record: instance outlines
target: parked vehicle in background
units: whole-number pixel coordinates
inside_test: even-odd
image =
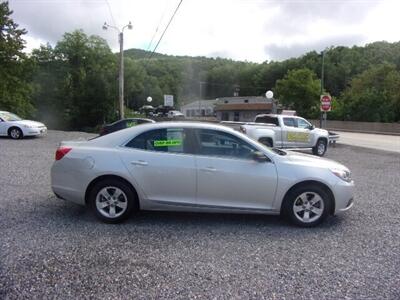
[[[268,114],[261,114],[261,115],[256,116],[254,123],[246,123],[240,126],[240,131],[244,133],[253,139],[260,142],[266,146],[285,149],[312,149],[313,154],[320,156],[324,155],[327,149],[329,142],[329,134],[327,130],[316,128],[309,122],[303,118],[295,116]]]
[[[21,118],[15,114],[5,111],[0,111],[0,136],[8,136],[13,139],[21,139],[27,136],[36,136],[43,135],[47,133],[47,127],[42,123],[34,121],[29,120],[25,120]]]
[[[124,220],[133,212],[139,210],[165,210],[207,212],[278,214],[286,215],[294,224],[306,227],[316,226],[329,215],[341,213],[349,209],[353,204],[353,183],[350,172],[346,167],[333,161],[305,154],[268,148],[239,132],[225,126],[207,123],[185,122],[162,122],[154,124],[146,124],[87,141],[62,142],[56,153],[56,159],[51,170],[52,188],[57,197],[90,207],[96,216],[106,222],[115,223]]]
[[[177,119],[182,119],[184,118],[184,114],[179,111],[175,110],[172,110],[167,113],[168,118]]]
[[[106,125],[102,127],[100,131],[100,135],[104,135],[117,131],[135,126],[139,125],[140,124],[151,123],[155,123],[155,121],[150,119],[142,118],[126,118],[128,119],[119,120],[111,124]]]

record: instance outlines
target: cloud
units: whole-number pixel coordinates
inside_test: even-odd
[[[310,51],[316,50],[315,51],[319,52],[330,46],[348,46],[350,47],[362,43],[366,38],[364,35],[360,34],[359,35],[337,36],[333,36],[327,37],[313,41],[309,42],[299,43],[295,43],[288,45],[271,44],[264,47],[265,51],[273,60],[281,61],[285,59],[294,57],[298,57]]]
[[[156,51],[173,55],[218,56],[240,60],[261,62],[268,59],[281,60],[313,49],[320,50],[327,46],[336,45],[359,45],[376,40],[386,39],[391,41],[400,40],[400,19],[396,15],[400,9],[400,1],[358,0],[269,0],[265,1],[257,0],[184,0],[176,16]],[[126,31],[124,36],[125,48],[138,48],[147,49],[152,36],[155,34],[152,50],[180,0],[145,0],[139,1],[121,0],[10,0],[10,6],[14,11],[13,18],[28,30],[28,48],[32,48],[40,42],[49,42],[53,45],[62,38],[63,33],[82,28],[87,34],[98,35],[106,39],[113,51],[118,51],[118,40],[115,30],[102,31],[102,25],[105,21],[111,25],[113,22],[107,2],[108,1],[117,26],[120,27],[132,21],[134,27],[132,31]]]

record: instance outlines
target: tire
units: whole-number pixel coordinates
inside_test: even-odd
[[[96,183],[90,192],[89,197],[89,204],[91,209],[97,218],[106,223],[119,223],[127,219],[133,212],[138,210],[138,200],[136,194],[128,184],[118,179],[106,179]],[[115,198],[115,193],[120,194]]]
[[[315,146],[312,150],[314,155],[316,155],[322,157],[326,153],[327,147],[327,141],[324,139],[318,139],[318,140]]]
[[[23,133],[21,129],[17,127],[12,127],[8,130],[8,134],[11,139],[16,139],[14,140],[21,139],[23,138]]]
[[[271,139],[267,138],[261,138],[260,137],[259,142],[268,147],[273,147],[273,145]]]
[[[282,207],[282,214],[294,224],[301,227],[313,227],[319,224],[328,216],[332,209],[333,201],[329,195],[324,189],[317,185],[307,184],[309,185],[300,186],[289,192],[285,197]]]

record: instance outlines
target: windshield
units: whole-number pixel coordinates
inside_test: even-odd
[[[7,113],[0,113],[0,118],[5,121],[21,121],[22,119],[18,116],[14,114],[6,112]]]

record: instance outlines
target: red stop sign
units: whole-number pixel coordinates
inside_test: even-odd
[[[320,105],[321,111],[330,111],[331,109],[331,97],[328,95],[322,95],[320,99],[321,103],[321,107]]]

